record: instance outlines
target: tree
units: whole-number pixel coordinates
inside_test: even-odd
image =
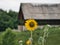
[[[2,31],[9,27],[13,29],[17,29],[18,22],[16,21],[18,21],[18,17],[16,16],[18,16],[18,12],[13,11],[11,10],[8,12],[1,9],[0,10],[0,31]]]

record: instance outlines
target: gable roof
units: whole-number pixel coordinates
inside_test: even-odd
[[[38,19],[60,19],[60,4],[35,4],[35,5],[31,3],[23,3],[22,2],[21,7],[23,13],[24,19],[31,19],[29,18]]]

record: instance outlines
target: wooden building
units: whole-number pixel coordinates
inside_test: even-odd
[[[41,4],[33,3],[35,4],[31,3],[22,3],[21,2],[20,7],[18,18],[18,30],[25,30],[23,28],[25,20],[27,19],[31,19],[31,18],[36,20],[40,26],[43,25],[49,24],[50,25],[60,25],[60,4]]]

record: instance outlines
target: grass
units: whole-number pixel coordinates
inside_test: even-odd
[[[50,28],[49,29],[49,35],[47,39],[46,37],[46,40],[45,45],[60,45],[60,27],[52,27]],[[13,32],[15,33],[17,38],[15,39],[19,41],[22,40],[23,41],[23,43],[22,41],[23,45],[26,45],[26,41],[30,38],[30,32],[29,31],[26,31],[22,32]],[[43,31],[43,29],[38,29],[34,31],[33,32],[33,45],[38,45],[38,40],[41,35],[42,37]],[[0,41],[1,39],[1,34],[3,33],[0,33]]]
[[[50,31],[49,37],[47,38],[46,45],[60,45],[60,29],[56,28],[51,28]]]

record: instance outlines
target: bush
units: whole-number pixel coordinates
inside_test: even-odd
[[[16,39],[16,34],[12,32],[10,28],[6,29],[6,31],[3,36],[2,43],[2,45],[18,45],[18,41]]]

